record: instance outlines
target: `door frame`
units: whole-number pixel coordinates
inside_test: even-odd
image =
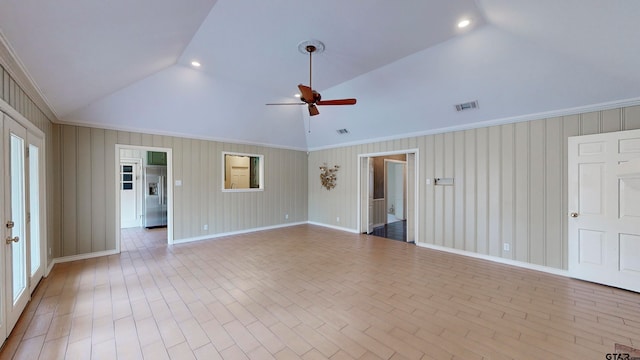
[[[40,212],[39,217],[40,222],[39,227],[40,233],[40,237],[45,239],[47,238],[46,207],[46,155],[44,138],[39,136],[32,131],[27,130],[27,147],[33,144],[39,145],[39,155],[38,164],[39,180],[38,189],[40,197],[39,202],[39,208]],[[41,276],[35,282],[33,279],[34,274],[31,274],[31,244],[32,236],[30,227],[26,230],[29,234],[28,254],[29,260],[30,292],[33,292],[41,279],[47,275],[47,255],[46,242],[43,244],[41,239],[40,250],[40,270],[38,271]],[[30,167],[32,155],[29,151],[27,159],[28,168],[27,169],[27,177],[26,181],[30,181],[31,177]],[[32,214],[31,203],[31,196],[30,185],[24,184],[28,189],[28,203],[29,213]],[[29,222],[29,226],[33,217],[31,214]]]
[[[150,151],[165,152],[167,155],[167,237],[167,244],[170,245],[174,244],[174,239],[173,230],[174,226],[173,221],[173,179],[173,162],[172,149],[163,147],[115,144],[115,160],[114,164],[115,174],[113,181],[113,185],[117,194],[120,194],[120,176],[121,150],[130,149],[144,151]],[[115,215],[116,253],[121,253],[121,224],[120,220],[121,212],[120,196],[116,197]],[[121,158],[126,160],[126,157]]]
[[[367,232],[369,221],[369,203],[368,192],[370,180],[364,170],[368,170],[369,162],[369,158],[392,155],[406,154],[407,174],[406,178],[407,194],[406,204],[407,234],[406,242],[413,242],[417,243],[419,238],[419,210],[417,205],[419,197],[419,148],[373,153],[358,154],[358,172],[357,176],[358,188],[358,204],[357,209],[358,227],[357,231],[360,233]]]
[[[47,154],[48,142],[47,144],[45,133],[1,98],[0,100],[0,127],[4,133],[4,116],[10,117],[27,130],[27,139],[30,135],[40,139],[41,143],[41,150],[40,165],[42,170],[40,179],[41,185],[40,190],[41,224],[45,224],[41,229],[41,240],[40,238],[41,251],[44,251],[45,255],[41,260],[43,262],[44,270],[43,276],[47,277],[51,269],[50,266],[52,262],[50,258],[52,249],[49,246],[47,226],[48,222],[48,218],[47,191],[48,187],[47,172]],[[0,346],[3,344],[12,329],[7,329],[6,322],[5,285],[4,270],[0,282]],[[0,197],[3,203],[5,198],[4,187],[4,165],[0,171],[3,175],[0,179]],[[0,268],[4,269],[5,263],[5,245],[0,248]],[[0,139],[0,157],[4,163],[4,135]],[[3,206],[0,206],[0,215],[3,225],[6,220]]]

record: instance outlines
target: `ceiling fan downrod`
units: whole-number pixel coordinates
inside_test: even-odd
[[[309,54],[309,88],[313,89],[312,84],[312,53],[316,51],[316,47],[313,45],[307,45],[306,48],[306,50]]]

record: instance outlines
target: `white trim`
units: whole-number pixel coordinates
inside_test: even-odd
[[[358,196],[357,203],[357,223],[358,221],[356,232],[359,233],[364,233],[362,226],[362,205],[361,187],[362,183],[361,164],[363,158],[403,154],[414,154],[415,157],[414,162],[414,175],[415,187],[413,216],[414,228],[414,238],[417,242],[420,239],[419,234],[419,216],[420,184],[419,179],[420,167],[419,148],[413,148],[411,149],[398,150],[383,152],[358,154],[357,192]],[[407,196],[408,194],[408,175],[407,177]],[[407,166],[409,166],[409,161],[406,159]],[[407,204],[408,202],[408,195],[407,197]]]
[[[115,126],[110,124],[84,123],[58,120],[52,121],[57,124],[62,124],[119,131],[124,131],[156,135],[220,142],[231,144],[251,145],[279,149],[283,149],[309,152],[388,141],[466,130],[536,120],[562,116],[574,115],[583,113],[621,108],[640,105],[640,97],[576,107],[529,114],[482,121],[452,126],[394,135],[384,137],[370,138],[348,142],[315,147],[304,148],[243,140],[208,136],[200,136],[192,134],[124,126]]]
[[[429,249],[465,256],[489,261],[518,267],[547,273],[567,277],[571,277],[567,270],[559,269],[520,261],[482,254],[435,245],[425,243],[417,242],[416,246]]]
[[[12,107],[6,102],[0,98],[0,111],[5,113],[6,115],[10,117],[16,121],[28,131],[32,132],[37,136],[42,138],[44,143],[45,137],[45,133],[25,117]]]
[[[294,226],[307,224],[307,222],[296,222],[294,223],[289,223],[270,226],[260,227],[222,233],[212,234],[196,237],[174,240],[173,244],[175,245],[199,241],[208,240],[212,240],[224,237],[230,236],[250,233],[262,231],[289,227]]]
[[[13,79],[36,106],[44,115],[48,117],[47,110],[53,115],[54,119],[58,119],[58,115],[49,101],[30,73],[13,48],[1,29],[0,30],[0,44],[6,51],[10,59],[3,59],[7,62],[13,62],[18,68],[17,70],[12,68],[11,64],[6,64],[5,68]],[[44,104],[38,104],[39,101],[34,100],[31,96],[36,96],[36,95],[40,97],[47,109],[41,109],[40,106]],[[23,77],[10,70],[21,71],[25,79],[19,79]],[[24,84],[21,80],[26,80],[30,84]],[[37,94],[31,94],[31,87]],[[4,52],[0,48],[0,55]],[[0,59],[4,58],[1,55]]]
[[[358,230],[359,229],[354,229],[343,227],[336,226],[328,224],[321,223],[317,222],[310,221],[306,222],[306,223],[310,225],[314,225],[333,229],[341,231],[343,231],[356,234],[360,234]]]
[[[48,277],[53,268],[56,263],[56,258],[53,258],[52,260],[47,266],[44,273],[43,277],[46,278]]]
[[[106,250],[104,251],[94,252],[90,253],[74,255],[56,258],[54,258],[51,264],[50,268],[47,272],[47,276],[54,264],[82,260],[105,256],[115,255],[120,252],[116,250]]]
[[[265,187],[264,170],[264,162],[265,156],[262,154],[255,154],[235,152],[226,151],[222,151],[221,156],[221,162],[222,166],[221,173],[221,182],[222,186],[221,191],[224,192],[257,192],[264,191]],[[234,188],[226,189],[226,180],[227,170],[226,155],[242,157],[259,158],[259,188]]]
[[[115,169],[114,183],[116,196],[115,203],[115,252],[120,254],[121,248],[120,200],[120,165],[121,161],[120,154],[120,149],[134,149],[146,151],[158,151],[167,153],[167,244],[170,245],[174,243],[173,227],[173,190],[174,186],[173,177],[173,163],[172,148],[157,147],[151,146],[132,145],[120,144],[115,144],[115,162],[113,165]]]
[[[614,109],[640,105],[640,97],[583,106],[522,115],[482,121],[459,125],[409,133],[405,133],[383,137],[371,138],[349,142],[316,147],[307,149],[307,151],[317,151],[359,145],[417,137],[429,135],[440,134],[458,131],[488,127],[507,124],[565,116],[573,115],[591,112]]]

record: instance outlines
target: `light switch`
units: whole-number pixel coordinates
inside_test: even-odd
[[[175,186],[182,186],[182,181],[180,180],[175,180]]]

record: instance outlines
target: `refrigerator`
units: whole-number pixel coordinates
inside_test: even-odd
[[[166,166],[146,166],[144,170],[145,196],[144,207],[144,228],[164,227],[167,226],[167,171]]]

